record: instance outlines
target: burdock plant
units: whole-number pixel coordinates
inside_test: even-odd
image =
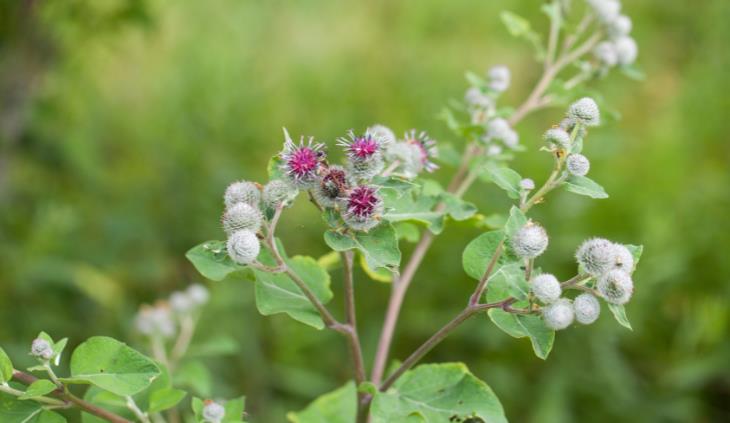
[[[561,190],[596,199],[609,197],[599,184],[586,176],[591,165],[584,149],[602,121],[600,100],[580,93],[582,86],[618,67],[630,76],[638,48],[630,36],[631,20],[622,14],[619,0],[590,0],[583,4],[554,0],[542,6],[551,23],[545,46],[526,20],[508,11],[501,16],[511,34],[531,42],[543,72],[527,98],[514,109],[500,104],[501,95],[510,88],[511,72],[505,65],[495,65],[483,74],[467,73],[469,85],[463,103],[455,102],[441,115],[463,147],[460,161],[452,146],[438,143],[422,130],[408,129],[400,139],[383,123],[349,133],[338,141],[344,160],[340,165],[329,161],[324,143],[303,136],[296,143],[284,129],[281,151],[268,163],[269,181],[236,181],[224,191],[221,235],[225,240],[206,241],[186,254],[200,273],[212,281],[241,278],[255,283],[255,304],[262,315],[283,314],[308,327],[340,333],[349,347],[352,380],[287,417],[294,423],[347,422],[506,422],[505,412],[493,391],[462,363],[417,364],[464,321],[486,314],[497,327],[515,338],[528,338],[537,357],[547,359],[557,332],[597,321],[603,303],[620,324],[630,329],[625,309],[635,290],[633,275],[643,248],[592,237],[576,248],[576,273],[563,279],[536,262],[558,237],[529,216],[533,208],[549,200],[552,191]],[[244,398],[226,401],[192,397],[190,412],[177,405],[188,395],[172,382],[191,369],[181,370],[203,306],[209,297],[206,287],[194,285],[154,304],[141,306],[134,326],[151,351],[152,359],[112,338],[93,337],[79,345],[71,355],[68,376],[55,374],[66,344],[42,332],[27,348],[39,364],[27,370],[41,377],[16,369],[0,348],[0,402],[17,421],[64,422],[55,409],[76,407],[98,419],[121,423],[133,420],[146,423],[189,421],[216,423],[245,421]],[[462,251],[464,273],[475,280],[473,290],[464,293],[464,308],[406,357],[391,357],[390,351],[403,301],[412,284],[429,284],[428,276],[417,273],[432,244],[452,220],[466,222],[480,232]],[[277,231],[278,223],[297,197],[305,199],[322,214],[323,241],[332,251],[326,261],[288,252]],[[364,357],[356,322],[355,275],[371,276],[391,283],[391,295],[385,304],[382,330],[372,359]],[[476,182],[494,183],[514,202],[501,219],[485,222],[464,196]],[[552,156],[554,166],[546,177],[524,177],[507,165],[524,151],[538,149]],[[543,133],[518,135],[518,124],[533,111],[556,107],[564,110]],[[327,307],[332,298],[330,270],[342,267],[345,311],[341,317]],[[442,168],[455,168],[450,183],[444,187],[425,176]],[[410,258],[401,257],[401,243],[415,242]],[[81,385],[93,385],[83,396],[74,391]],[[571,14],[583,10],[578,20]],[[187,380],[194,386],[199,377]]]

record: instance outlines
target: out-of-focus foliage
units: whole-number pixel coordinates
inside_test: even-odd
[[[531,19],[542,30],[546,21],[533,1],[269,1],[265,2],[140,0],[43,2],[3,1],[0,13],[0,337],[10,354],[22,358],[33,336],[41,330],[76,341],[102,334],[130,339],[131,318],[137,305],[199,280],[183,254],[198,241],[222,236],[215,222],[222,208],[221,195],[227,183],[238,178],[264,179],[266,160],[280,148],[282,127],[328,140],[379,121],[401,132],[412,127],[428,129],[440,141],[452,138],[435,116],[449,98],[462,96],[466,68],[480,72],[496,62],[511,65],[515,81],[506,97],[513,105],[524,97],[539,73],[527,45],[508,37],[498,13],[506,8]],[[606,309],[597,325],[562,332],[547,362],[534,358],[528,341],[509,338],[485,319],[474,319],[428,356],[429,362],[464,360],[474,373],[492,386],[513,421],[725,421],[730,419],[730,259],[730,168],[728,72],[730,65],[730,3],[726,1],[637,0],[624,3],[632,17],[646,81],[634,82],[616,74],[594,86],[623,118],[594,130],[584,152],[592,159],[591,177],[601,182],[613,199],[605,203],[560,193],[538,209],[539,219],[554,235],[544,262],[569,277],[576,245],[589,234],[645,245],[635,299],[628,308],[634,333],[617,326]],[[286,410],[299,409],[315,396],[341,385],[348,378],[346,346],[336,335],[308,329],[282,316],[263,320],[255,310],[251,283],[214,283],[213,304],[204,316],[200,338],[232,333],[241,345],[237,354],[208,363],[214,371],[213,395],[226,398],[245,392],[253,422],[283,422]],[[464,223],[440,236],[409,293],[396,339],[395,356],[402,358],[460,309],[474,282],[460,270],[460,251],[477,232]],[[317,215],[302,202],[281,222],[289,251],[316,256],[326,252]],[[517,129],[531,152],[519,154],[514,165],[523,175],[540,179],[550,167],[548,155],[535,154],[542,131],[561,117],[558,110],[546,110],[531,117]],[[356,282],[366,356],[371,358],[388,293],[388,284],[369,281],[360,273]],[[485,210],[505,209],[503,195],[494,187],[477,186],[467,197]],[[449,168],[435,174],[444,183]],[[332,289],[340,291],[335,270]]]

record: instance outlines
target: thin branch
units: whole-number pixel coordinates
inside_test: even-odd
[[[356,384],[359,385],[366,380],[366,373],[361,346],[357,329],[356,312],[353,271],[353,251],[347,251],[341,253],[342,260],[344,268],[344,286],[345,308],[346,319],[349,330],[347,335],[348,343],[350,347],[354,366]],[[357,423],[367,423],[367,401],[364,393],[358,392],[357,413]]]
[[[391,387],[396,380],[412,367],[424,356],[437,345],[442,341],[455,329],[471,317],[480,312],[495,308],[501,308],[507,311],[510,304],[514,302],[515,298],[509,298],[499,302],[488,304],[469,305],[419,347],[402,363],[400,367],[396,370],[380,385],[379,390],[384,391]]]
[[[196,323],[195,319],[191,316],[187,315],[180,320],[180,333],[172,349],[168,366],[171,373],[187,351],[193,337],[195,331]]]
[[[132,422],[123,417],[88,402],[78,397],[67,391],[65,393],[62,389],[58,389],[52,392],[52,395],[64,401],[72,403],[79,408],[88,413],[113,423],[132,423]],[[29,385],[38,380],[35,376],[14,369],[13,378],[24,384]]]
[[[504,237],[499,243],[488,264],[487,267],[474,292],[470,298],[469,303],[472,306],[479,305],[481,297],[487,288],[487,285],[491,275],[502,253],[505,240],[504,241]]]
[[[548,45],[547,50],[545,63],[545,67],[548,67],[552,65],[555,59],[562,17],[562,12],[558,11],[558,17],[556,18],[550,17],[550,25]],[[557,3],[553,1],[551,6],[555,7]]]
[[[126,407],[143,423],[151,423],[149,418],[147,414],[141,410],[139,408],[131,396],[126,396]]]

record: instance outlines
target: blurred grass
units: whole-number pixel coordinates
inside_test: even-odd
[[[480,71],[497,62],[511,65],[515,80],[505,99],[510,105],[521,101],[540,72],[527,46],[507,36],[497,13],[506,8],[530,18],[539,29],[545,24],[533,1],[333,1],[87,1],[3,3],[0,37],[0,340],[18,358],[39,330],[77,342],[94,333],[129,338],[131,317],[140,302],[152,300],[200,279],[184,258],[184,252],[199,241],[223,237],[218,226],[222,191],[232,179],[264,179],[266,160],[280,148],[282,127],[331,142],[347,130],[381,122],[401,132],[412,127],[428,129],[439,140],[454,141],[436,116],[448,99],[462,96],[464,70]],[[633,20],[646,82],[634,82],[615,74],[594,86],[624,118],[592,132],[586,150],[592,161],[592,176],[606,187],[612,198],[598,202],[559,193],[535,213],[552,234],[551,248],[541,265],[567,277],[573,267],[572,251],[581,240],[592,235],[645,245],[645,254],[636,276],[637,293],[628,310],[636,331],[624,331],[606,314],[595,326],[562,332],[548,361],[535,359],[527,341],[508,338],[485,320],[471,322],[428,356],[429,361],[463,360],[495,389],[513,421],[557,422],[586,421],[730,421],[730,291],[729,158],[728,89],[730,4],[725,0],[687,1],[636,0],[623,5]],[[214,369],[216,397],[246,393],[255,422],[280,422],[286,410],[300,408],[315,396],[338,385],[349,376],[346,348],[335,335],[308,330],[284,317],[262,318],[256,312],[248,284],[224,283],[213,286],[215,302],[205,316],[203,334],[232,333],[242,345],[238,354],[207,363]],[[469,227],[453,224],[434,246],[407,300],[395,343],[395,355],[402,358],[458,310],[472,285],[459,266],[462,247],[477,233]],[[282,228],[289,251],[317,256],[325,252],[318,217],[303,202],[288,213]],[[561,116],[558,109],[532,115],[518,130],[530,151],[519,156],[514,167],[539,181],[549,171],[549,157],[537,152],[541,132]],[[371,357],[389,287],[357,278],[362,330],[367,356]],[[479,186],[468,196],[487,213],[505,210],[506,200],[494,187]],[[436,175],[446,182],[449,168]]]

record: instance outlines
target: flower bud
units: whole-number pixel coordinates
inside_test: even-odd
[[[548,236],[544,228],[538,224],[534,223],[530,221],[513,235],[511,241],[512,248],[518,257],[523,258],[534,258],[542,254],[548,246]]]
[[[600,314],[600,304],[597,298],[593,295],[589,293],[583,293],[576,297],[573,302],[573,306],[576,320],[580,323],[586,325],[591,324],[596,321]]]
[[[375,188],[367,185],[362,185],[351,190],[346,198],[342,200],[342,206],[343,210],[342,217],[346,224],[351,228],[357,231],[367,231],[373,228],[379,224],[379,216],[383,211],[383,203]]]
[[[615,259],[615,253],[614,244],[610,241],[600,238],[595,238],[583,242],[576,252],[576,259],[580,266],[589,274],[593,276],[599,276],[611,270]]]
[[[417,132],[414,128],[404,134],[404,142],[416,147],[417,148],[411,151],[417,151],[418,155],[414,158],[419,168],[418,173],[422,170],[431,173],[438,169],[440,167],[432,160],[438,157],[439,153],[436,141],[430,138],[430,137],[425,131]]]
[[[607,29],[609,34],[612,38],[616,38],[627,35],[631,32],[632,28],[632,21],[628,16],[624,15],[620,15],[610,22]]]
[[[282,205],[287,205],[292,202],[295,197],[297,196],[298,192],[295,188],[285,181],[278,179],[270,180],[264,187],[263,192],[263,201],[266,206],[272,209],[275,209]]]
[[[628,273],[620,270],[613,270],[599,277],[597,285],[597,289],[606,300],[610,303],[620,305],[626,304],[630,299],[633,293],[633,282]]]
[[[495,105],[493,99],[484,93],[477,87],[471,87],[466,91],[465,96],[465,100],[468,105],[474,108],[483,109],[487,109],[492,107]]]
[[[633,254],[623,245],[614,243],[614,254],[613,269],[620,270],[625,272],[629,274],[633,273],[634,269],[634,261]]]
[[[619,65],[625,66],[634,63],[638,55],[638,47],[634,39],[628,36],[624,36],[619,38],[614,41],[614,45],[617,53],[617,60]]]
[[[546,142],[561,148],[565,150],[569,150],[571,143],[571,138],[569,133],[565,129],[561,128],[551,128],[546,131],[543,137]]]
[[[186,291],[187,295],[190,299],[194,305],[199,306],[206,304],[209,300],[210,294],[208,290],[204,285],[200,284],[193,284],[188,287]]]
[[[228,209],[238,203],[245,203],[255,208],[258,208],[261,197],[261,193],[258,187],[255,183],[247,181],[238,181],[229,185],[226,190],[224,196],[224,203]]]
[[[367,128],[367,132],[373,135],[375,138],[380,140],[381,146],[386,147],[396,142],[396,136],[394,132],[388,127],[380,124],[376,124]]]
[[[349,138],[339,138],[338,145],[344,147],[348,158],[348,169],[354,179],[370,179],[382,171],[384,164],[382,156],[383,148],[383,141],[369,132],[362,136],[355,135],[353,131],[348,131]]]
[[[189,313],[195,306],[186,292],[174,292],[170,295],[169,302],[170,306],[172,310],[179,314],[183,315]]]
[[[164,338],[169,338],[175,335],[176,330],[175,323],[169,305],[164,302],[159,302],[154,306],[145,305],[141,307],[135,319],[135,326],[138,331],[144,335],[149,336],[158,336]]]
[[[520,187],[522,190],[529,191],[533,190],[535,188],[535,184],[533,180],[529,178],[525,178],[520,181]]]
[[[574,309],[569,299],[561,298],[544,308],[542,312],[544,322],[547,327],[554,330],[561,330],[566,328],[572,324],[574,319]]]
[[[46,340],[41,338],[35,338],[32,343],[30,354],[35,357],[46,361],[52,358],[54,353],[52,345]]]
[[[562,292],[560,283],[554,275],[550,274],[541,274],[536,276],[532,280],[532,292],[538,300],[545,304],[549,304],[558,300]]]
[[[323,207],[334,207],[337,202],[346,195],[350,185],[349,179],[346,170],[340,166],[332,165],[325,170],[318,184],[312,191],[316,201]]]
[[[600,122],[600,114],[598,106],[594,100],[588,97],[584,97],[573,103],[569,108],[568,113],[568,117],[572,118],[586,126],[597,126]]]
[[[227,252],[231,259],[238,264],[247,265],[251,263],[258,257],[260,250],[260,242],[255,233],[248,230],[239,230],[230,235],[227,242]]]
[[[609,41],[605,41],[600,43],[594,48],[593,53],[597,60],[602,64],[608,67],[614,67],[618,62],[618,54],[615,47],[614,43]]]
[[[510,85],[511,75],[510,71],[508,67],[502,65],[498,65],[493,67],[489,69],[488,74],[488,84],[489,88],[495,91],[500,93],[506,91]]]
[[[237,203],[225,211],[221,219],[224,231],[228,234],[241,230],[248,230],[253,232],[257,232],[260,230],[262,223],[262,215],[260,211],[246,203]]]
[[[590,162],[584,155],[580,154],[572,154],[568,156],[566,162],[567,170],[571,175],[580,176],[585,176],[588,172],[590,168]]]
[[[501,146],[494,144],[492,144],[487,147],[485,154],[489,157],[491,157],[499,155],[503,152],[503,148]]]
[[[211,400],[206,400],[203,405],[202,416],[204,422],[209,423],[221,423],[226,414],[225,408],[221,405]]]
[[[285,139],[284,150],[279,154],[282,161],[282,170],[294,186],[301,189],[307,189],[313,187],[317,180],[319,168],[326,158],[326,154],[324,150],[324,145],[320,143],[315,143],[312,136],[305,145],[303,137],[298,144],[294,144],[285,129]]]
[[[618,17],[621,9],[621,3],[617,0],[588,0],[587,2],[594,12],[598,20],[603,23],[606,24],[610,23]]]
[[[559,123],[559,127],[564,130],[569,134],[572,134],[575,129],[578,122],[577,120],[570,117],[566,117]],[[587,130],[583,126],[579,126],[576,134],[577,138],[581,138],[585,136]]]

